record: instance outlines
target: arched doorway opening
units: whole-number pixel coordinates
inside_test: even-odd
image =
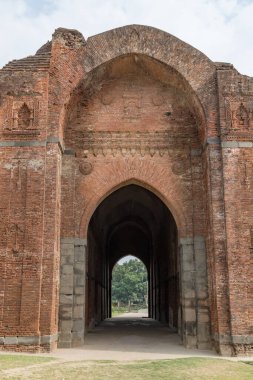
[[[157,320],[165,323],[177,330],[181,331],[181,308],[180,304],[178,238],[177,227],[172,214],[162,201],[152,192],[138,185],[132,184],[123,187],[110,194],[96,209],[90,221],[88,231],[88,247],[86,297],[86,312],[85,319],[86,329],[90,329],[104,319],[111,316],[111,277],[112,269],[118,260],[130,252],[144,263],[148,271],[149,295],[149,316]]]
[[[127,255],[120,258],[112,268],[111,281],[111,315],[112,317],[132,312],[145,314],[143,315],[148,317],[148,288],[149,290],[148,281],[148,272],[144,263],[135,256]]]
[[[191,82],[184,63],[178,67],[178,62],[168,61],[168,54],[162,59],[138,50],[135,45],[134,50],[94,63],[73,92],[66,110],[64,141],[67,148],[63,156],[61,252],[62,258],[60,301],[60,344],[72,346],[83,344],[86,331],[111,315],[110,279],[113,262],[122,254],[122,247],[136,254],[147,265],[149,276],[149,315],[155,319],[166,323],[178,330],[186,347],[207,347],[210,342],[209,296],[208,292],[206,263],[207,211],[207,166],[206,143],[206,121],[203,105],[199,100],[205,87],[201,85],[199,76]],[[71,268],[65,268],[66,261]]]

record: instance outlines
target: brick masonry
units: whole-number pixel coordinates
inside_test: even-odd
[[[253,354],[253,287],[252,283],[253,231],[253,79],[239,74],[231,64],[211,62],[204,54],[169,34],[150,27],[133,25],[116,29],[85,39],[79,32],[60,28],[56,30],[51,41],[45,45],[33,56],[9,63],[0,70],[0,211],[1,215],[0,236],[0,348],[33,351],[54,349],[59,332],[59,346],[70,347],[83,343],[87,302],[85,297],[86,255],[86,242],[90,218],[99,204],[112,192],[128,184],[137,184],[155,193],[170,210],[177,225],[179,242],[182,319],[181,334],[185,346],[201,348],[212,345],[219,353],[232,355]]]

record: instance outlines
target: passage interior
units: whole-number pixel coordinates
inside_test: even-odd
[[[180,328],[180,304],[178,242],[176,223],[171,213],[164,203],[152,192],[139,185],[131,184],[118,189],[108,196],[96,209],[89,223],[88,236],[87,288],[86,295],[87,299],[86,308],[86,328],[92,328],[101,321],[111,316],[111,280],[113,267],[118,260],[127,255],[133,255],[142,260],[148,270],[148,293],[149,317],[168,324],[175,329]]]

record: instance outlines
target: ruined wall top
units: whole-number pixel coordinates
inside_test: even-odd
[[[247,128],[243,138],[253,139],[251,131],[253,127],[253,79],[247,76],[239,74],[231,64],[212,62],[208,57],[198,50],[170,34],[155,28],[141,25],[129,25],[118,28],[90,37],[86,40],[80,32],[72,29],[58,28],[54,33],[51,40],[40,48],[35,55],[9,62],[0,71],[0,116],[1,128],[8,131],[7,135],[13,130],[19,110],[25,103],[32,121],[26,123],[30,127],[39,129],[48,127],[47,135],[63,137],[63,127],[67,108],[75,89],[96,70],[119,58],[130,54],[146,56],[172,70],[184,84],[190,96],[195,97],[196,108],[199,108],[199,123],[203,142],[210,138],[229,135],[232,129],[237,129]],[[218,113],[217,103],[221,107]],[[40,114],[44,106],[45,112]],[[40,137],[44,138],[43,132]]]

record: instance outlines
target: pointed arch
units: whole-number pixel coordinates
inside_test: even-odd
[[[165,189],[161,188],[160,183],[158,181],[159,175],[156,171],[157,178],[154,179],[154,186],[151,181],[147,181],[136,177],[132,177],[128,179],[123,181],[117,180],[117,177],[111,177],[113,180],[105,187],[99,191],[99,187],[97,187],[97,191],[93,195],[92,199],[89,200],[89,202],[85,208],[81,218],[79,230],[80,237],[86,237],[88,229],[89,222],[93,214],[97,208],[109,195],[113,193],[117,190],[132,184],[137,185],[154,193],[165,205],[170,211],[176,223],[179,233],[181,232],[183,234],[187,228],[187,223],[186,218],[183,211],[183,207],[176,200],[171,193],[171,191],[166,193]]]
[[[143,260],[143,259],[134,254],[130,253],[128,254],[130,255],[124,254],[118,258],[117,259],[112,265],[112,272],[116,264],[120,262],[120,261],[126,257],[128,257],[128,256],[138,260],[144,265],[146,270],[148,270],[146,263]]]
[[[98,81],[98,77],[102,81],[107,72],[108,66],[114,61],[126,56],[133,56],[136,61],[145,59],[160,67],[160,71],[167,70],[170,74],[172,78],[176,80],[178,88],[183,89],[191,103],[192,110],[195,115],[200,133],[199,133],[204,144],[207,134],[207,129],[217,130],[216,121],[214,117],[213,111],[217,106],[216,81],[216,64],[209,59],[206,55],[193,47],[170,34],[152,27],[140,25],[128,25],[123,27],[114,29],[88,38],[85,51],[83,58],[83,65],[85,72],[71,92],[68,99],[65,104],[63,112],[63,128],[65,129],[68,124],[68,120],[71,110],[85,88],[94,82],[91,89],[91,93],[96,88]]]
[[[91,71],[104,63],[126,54],[134,53],[146,55],[163,63],[171,67],[181,74],[200,98],[206,90],[206,85],[212,78],[213,86],[215,86],[214,79],[216,68],[215,64],[204,54],[195,48],[172,35],[168,33],[153,27],[141,25],[129,25],[111,30],[105,32],[88,38],[87,41],[87,52],[84,61],[87,71]]]

